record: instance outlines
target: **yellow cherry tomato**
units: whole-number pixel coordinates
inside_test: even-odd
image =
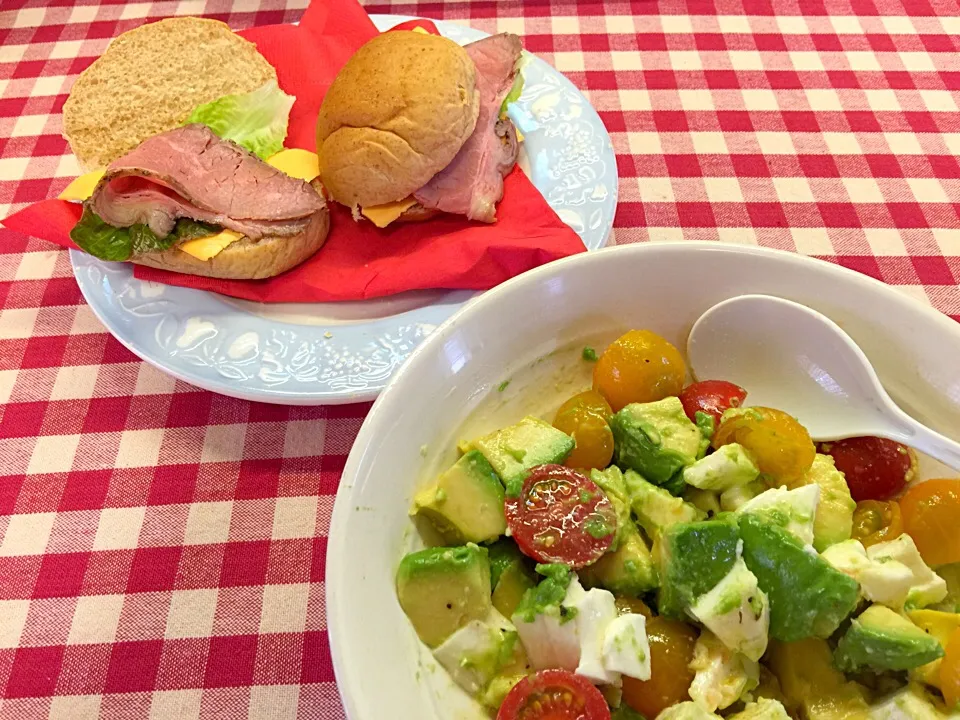
[[[657,616],[646,619],[646,627],[650,648],[651,678],[645,681],[623,676],[622,700],[632,709],[649,718],[655,718],[665,709],[689,699],[688,689],[695,675],[688,667],[693,658],[694,650],[698,634],[692,627],[684,623]]]
[[[957,529],[960,524],[960,482],[955,479],[931,479],[911,486],[899,499],[903,514],[904,531],[910,534],[924,560],[932,566],[960,562],[960,534]]]
[[[682,356],[673,345],[657,334],[647,330],[631,330],[612,343],[599,358],[594,369],[593,387],[607,399],[615,412],[629,404],[651,402],[681,393],[686,373],[686,368]]]
[[[587,470],[595,468],[601,470],[610,464],[614,449],[614,439],[607,420],[612,414],[610,406],[603,397],[595,391],[591,390],[579,394],[569,399],[559,408],[554,421],[554,427],[570,435],[575,441],[575,447],[564,463],[568,467]]]
[[[957,709],[960,702],[960,629],[956,629],[950,636],[945,648],[945,655],[940,665],[939,672],[940,688],[948,709],[952,711]]]
[[[782,411],[764,407],[753,407],[730,411],[722,421],[713,438],[713,443],[716,448],[733,443],[738,443],[752,453],[761,472],[769,476],[775,481],[789,485],[800,480],[811,466],[816,454],[816,450],[808,432],[796,419]]]
[[[882,542],[893,540],[904,532],[900,505],[895,501],[864,500],[858,503],[854,512],[852,531],[852,538],[858,540],[866,547]]]

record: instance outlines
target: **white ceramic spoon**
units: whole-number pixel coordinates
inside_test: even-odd
[[[898,441],[943,462],[955,470],[960,470],[960,444],[936,433],[903,412],[886,393],[864,352],[837,324],[820,313],[792,301],[765,295],[744,295],[721,302],[705,312],[694,325],[688,338],[687,350],[693,376],[699,380],[718,379],[736,383],[748,391],[748,405],[774,407],[792,414],[808,429],[814,440],[825,441],[857,436],[878,436]]]

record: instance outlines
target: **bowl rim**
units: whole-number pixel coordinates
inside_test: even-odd
[[[349,615],[349,600],[338,581],[349,569],[347,528],[356,476],[366,461],[366,451],[377,434],[382,412],[424,357],[443,342],[457,326],[471,321],[472,317],[487,310],[485,306],[526,286],[571,271],[582,265],[610,262],[610,256],[676,255],[683,256],[695,252],[703,252],[771,258],[799,267],[817,267],[822,274],[863,288],[867,292],[878,292],[925,315],[945,332],[960,335],[960,324],[936,309],[899,292],[886,283],[851,269],[815,258],[784,250],[754,246],[725,244],[709,241],[671,241],[640,243],[608,247],[599,252],[581,253],[546,264],[511,279],[467,303],[426,338],[393,375],[366,415],[349,453],[339,483],[329,526],[325,573],[325,602],[328,636],[337,690],[349,720],[360,720],[356,696],[349,692],[353,674],[362,672],[363,668],[350,666],[345,624],[335,620]]]

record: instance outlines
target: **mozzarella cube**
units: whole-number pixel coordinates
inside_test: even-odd
[[[691,614],[711,631],[730,649],[741,653],[755,661],[760,659],[767,647],[769,623],[769,602],[765,593],[759,588],[757,578],[747,567],[742,558],[739,558],[728,573],[715,587],[699,598],[690,610]]]
[[[920,685],[909,685],[874,705],[871,709],[871,720],[944,720],[948,717],[953,718],[960,717],[960,713],[952,713],[945,715],[936,706],[932,704]]]
[[[907,567],[912,574],[913,580],[904,602],[914,607],[921,607],[942,601],[947,595],[946,582],[928,567],[920,555],[912,538],[905,533],[894,540],[874,545],[867,549],[867,555],[874,563],[885,564],[894,561]]]
[[[605,633],[609,625],[618,616],[613,594],[603,589],[591,589],[583,594],[572,606],[576,611],[575,619],[579,638],[580,651],[579,662],[575,672],[596,684],[617,684],[621,681],[619,674],[604,667],[602,649]]]
[[[696,488],[721,492],[750,483],[758,477],[759,470],[745,449],[736,442],[721,447],[711,454],[697,461],[683,470],[683,481]]]
[[[706,711],[711,712],[728,707],[739,700],[743,695],[759,685],[759,666],[758,662],[728,648],[710,631],[704,630],[698,638],[690,668],[695,671],[695,677],[689,688],[689,696]]]
[[[607,670],[640,680],[649,680],[651,676],[650,651],[645,625],[646,618],[642,615],[630,613],[618,616],[611,621],[606,630],[602,646],[603,664]]]
[[[770,489],[758,495],[737,508],[736,515],[751,514],[761,517],[768,522],[779,526],[791,533],[806,545],[812,545],[814,536],[814,522],[820,495],[820,486],[814,483],[788,491],[785,487]]]
[[[559,606],[551,606],[548,611],[537,614],[530,622],[516,613],[512,619],[532,667],[537,670],[553,668],[561,668],[574,673],[580,663],[580,642],[577,623],[573,612],[564,612],[576,604],[586,593],[576,578],[570,581],[564,600]]]
[[[471,695],[475,695],[490,682],[510,656],[517,639],[517,631],[512,623],[493,608],[483,620],[474,620],[461,627],[434,650],[434,657],[449,673],[455,682]]]

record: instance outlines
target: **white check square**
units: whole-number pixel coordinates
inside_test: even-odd
[[[138,542],[145,515],[146,507],[105,508],[101,511],[93,546],[93,550],[105,550],[134,549],[138,547]]]
[[[112,643],[115,639],[124,600],[124,595],[120,594],[104,595],[82,596],[78,598],[67,642],[69,644]]]

